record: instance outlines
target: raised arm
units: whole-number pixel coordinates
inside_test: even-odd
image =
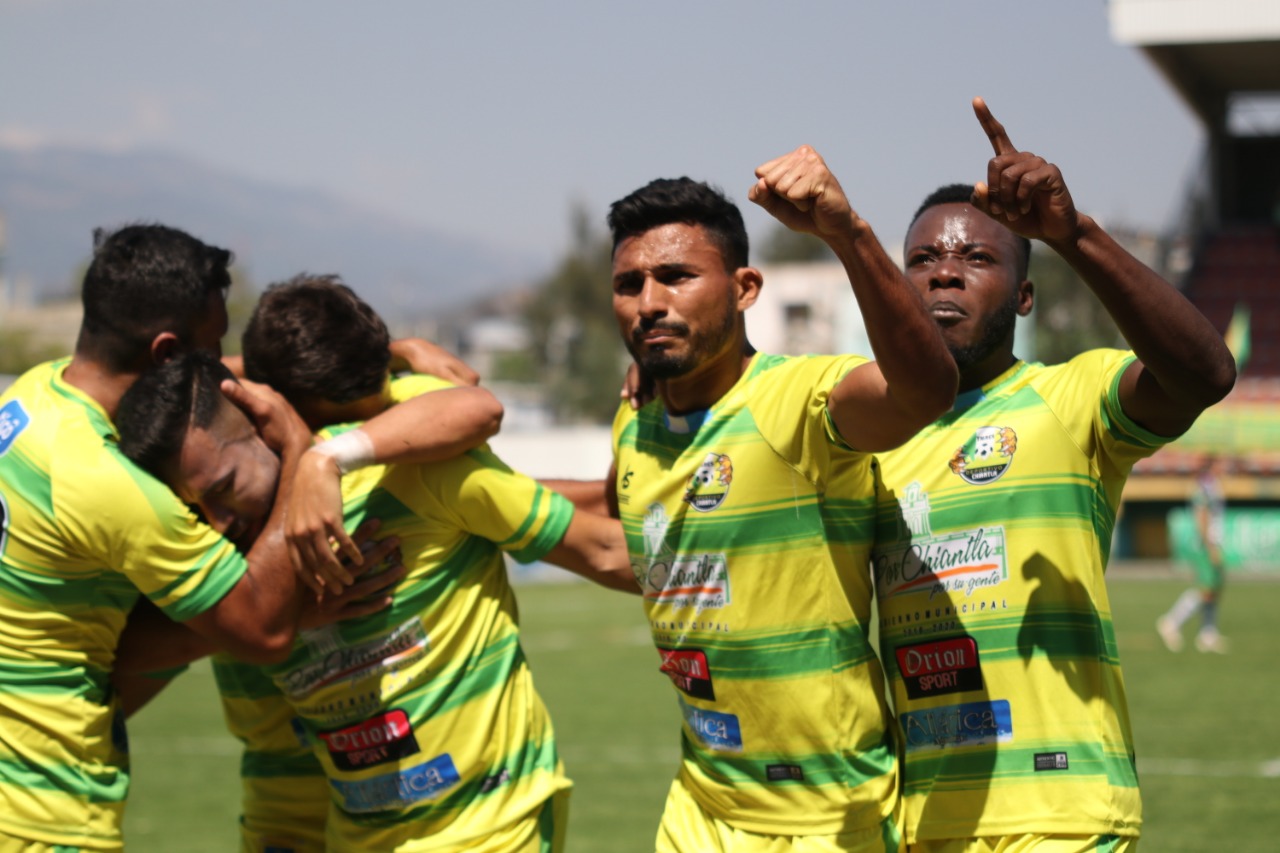
[[[972,204],[1019,235],[1044,241],[1068,262],[1100,300],[1139,359],[1120,380],[1119,395],[1122,408],[1134,421],[1160,436],[1176,436],[1186,430],[1204,409],[1222,399],[1235,384],[1235,363],[1221,335],[1183,294],[1119,245],[1093,218],[1078,212],[1058,167],[1031,153],[1019,151],[981,98],[974,98],[973,109],[996,154],[988,163],[987,180],[975,186]]]
[[[832,392],[827,407],[843,439],[861,451],[880,451],[896,447],[951,408],[959,375],[935,322],[927,313],[922,299],[886,253],[867,222],[853,210],[841,186],[820,155],[807,145],[761,166],[748,197],[792,230],[814,234],[829,245],[845,268],[864,321],[876,362],[853,369]]]

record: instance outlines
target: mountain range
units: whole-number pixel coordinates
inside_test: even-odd
[[[239,273],[258,288],[300,272],[337,273],[387,318],[405,322],[520,286],[540,272],[532,260],[517,252],[443,235],[320,191],[275,185],[214,169],[170,153],[153,151],[105,152],[66,148],[0,149],[0,212],[5,224],[0,273],[38,301],[75,295],[81,270],[91,254],[92,229],[150,220],[181,228],[207,242],[234,250]]]

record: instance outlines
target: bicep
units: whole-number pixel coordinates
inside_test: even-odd
[[[1166,392],[1140,361],[1134,360],[1127,367],[1121,377],[1117,388],[1119,403],[1125,415],[1138,425],[1158,436],[1167,437],[1179,436],[1191,426],[1203,410],[1199,406],[1177,401]]]

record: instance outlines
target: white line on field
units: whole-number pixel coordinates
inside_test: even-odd
[[[1174,776],[1240,778],[1280,778],[1280,758],[1259,762],[1255,760],[1223,760],[1140,758],[1138,762],[1138,771],[1140,776]]]

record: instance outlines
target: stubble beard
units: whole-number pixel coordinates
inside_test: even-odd
[[[721,352],[734,333],[736,322],[736,313],[727,311],[720,324],[691,334],[688,324],[676,321],[662,322],[639,327],[627,342],[627,347],[638,366],[653,379],[666,380],[686,375]],[[643,334],[660,328],[669,331],[687,343],[682,351],[660,350],[645,350],[641,338]]]
[[[1016,325],[1018,300],[1016,295],[998,307],[984,323],[981,334],[977,341],[966,346],[950,346],[949,350],[958,368],[962,372],[984,361],[1011,339]]]

